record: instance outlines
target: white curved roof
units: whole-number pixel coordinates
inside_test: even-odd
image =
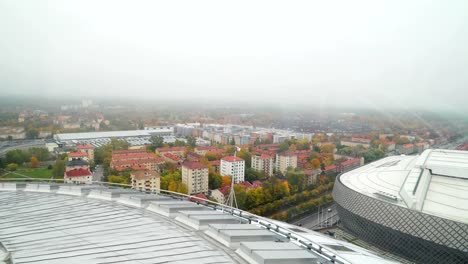
[[[468,223],[468,152],[464,151],[442,150],[427,150],[419,156],[395,156],[382,159],[341,175],[340,179],[343,184],[354,190],[369,196],[426,213],[461,222]]]
[[[99,186],[4,183],[0,182],[0,256],[9,254],[15,263],[177,263],[314,263],[319,260],[323,263],[331,263],[314,251],[308,250],[301,244],[266,228],[258,222],[248,223],[245,218],[234,216],[212,208],[188,201],[184,201],[167,196],[144,194],[128,189],[112,189]],[[335,263],[393,263],[357,246],[299,227],[279,222],[275,225],[297,231],[303,237],[322,247],[322,252],[328,252],[329,256],[336,256]]]

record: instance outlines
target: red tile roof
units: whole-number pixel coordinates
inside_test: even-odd
[[[181,151],[185,151],[186,149],[186,147],[184,146],[180,146],[176,147],[169,147],[157,148],[156,151],[160,153],[163,152],[168,152],[177,151],[177,152]]]
[[[94,147],[92,145],[88,144],[80,144],[76,146],[78,150],[79,149],[94,149]]]
[[[140,148],[142,149],[138,149],[122,150],[116,150],[112,151],[112,155],[114,156],[115,155],[125,155],[139,153],[146,153],[146,149]]]
[[[185,162],[187,163],[183,163],[182,166],[183,167],[193,170],[196,169],[208,169],[208,166],[205,165],[201,163],[197,162]]]
[[[223,157],[222,160],[230,162],[241,161],[245,161],[241,158],[237,157],[234,159],[234,156],[225,156],[227,157]]]
[[[210,161],[209,163],[214,166],[219,166],[220,164],[220,160],[213,160],[215,161]]]
[[[332,171],[336,171],[336,167],[337,168],[335,165],[331,165],[326,167],[325,166],[324,171],[327,172]]]
[[[407,149],[408,148],[412,148],[415,146],[412,144],[407,144],[403,145],[403,148]]]
[[[200,151],[204,150],[209,151],[213,150],[217,150],[219,149],[215,146],[198,146],[194,149]]]
[[[65,176],[68,177],[76,177],[91,176],[92,174],[92,172],[86,169],[78,168],[80,169],[75,169],[65,172]]]
[[[68,156],[72,158],[88,157],[86,156],[88,156],[86,152],[70,152]]]
[[[167,158],[177,162],[182,160],[181,159],[181,158],[176,155],[175,155],[171,153],[164,153],[163,156]]]

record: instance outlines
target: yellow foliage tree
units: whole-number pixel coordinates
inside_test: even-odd
[[[30,160],[30,167],[33,168],[37,168],[39,164],[39,163],[38,159],[34,156],[32,156]]]
[[[231,178],[228,176],[222,176],[222,187],[226,186],[230,186],[231,184]]]

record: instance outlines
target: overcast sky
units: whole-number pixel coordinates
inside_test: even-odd
[[[0,88],[3,95],[88,96],[110,96],[152,98],[193,98],[235,100],[256,100],[295,104],[338,105],[376,108],[393,107],[420,107],[468,112],[468,0],[434,1],[391,0],[387,1],[218,1],[122,1],[110,0],[44,1],[0,0]]]

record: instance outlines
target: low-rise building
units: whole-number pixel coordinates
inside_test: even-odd
[[[89,162],[80,158],[74,158],[76,159],[72,159],[65,163],[65,170],[66,172],[69,171],[76,169],[90,170],[89,169]]]
[[[74,159],[81,159],[89,162],[88,154],[84,152],[70,152],[68,155],[69,162],[70,161]]]
[[[88,144],[79,144],[76,146],[77,150],[77,151],[86,153],[89,161],[94,161],[94,147],[92,145]]]
[[[91,171],[89,169],[79,168],[69,170],[65,171],[64,176],[64,183],[83,184],[92,184],[93,179],[93,175]]]
[[[159,192],[160,188],[160,175],[156,171],[146,170],[136,170],[138,171],[134,171],[130,172],[132,188],[140,191],[149,192]]]
[[[285,153],[280,153],[276,155],[276,171],[279,172],[284,175],[285,174],[288,167],[296,168],[297,166],[297,155],[291,152],[283,152]]]
[[[226,200],[229,194],[230,188],[230,186],[225,186],[218,189],[212,190],[211,193],[211,197],[219,203],[221,204],[225,204],[226,202]]]
[[[353,158],[355,159],[351,159],[341,162],[338,166],[338,172],[343,173],[343,172],[347,172],[364,165],[364,158]]]
[[[183,157],[186,150],[186,147],[182,146],[177,146],[179,147],[171,147],[157,148],[156,150],[156,154],[163,156],[168,153],[175,155],[181,158]]]
[[[188,194],[206,193],[208,190],[209,175],[208,166],[198,162],[188,162],[182,164],[182,182],[187,186]]]
[[[274,165],[272,156],[266,154],[262,154],[260,155],[253,155],[251,158],[251,167],[257,171],[261,171],[265,173],[265,175],[269,176],[270,178],[273,174],[273,169]]]
[[[232,156],[222,157],[220,164],[220,174],[223,176],[229,176],[234,182],[235,183],[243,182],[245,179],[245,161],[241,158]]]
[[[220,160],[216,160],[208,162],[210,163],[210,164],[213,168],[214,172],[220,173]]]

